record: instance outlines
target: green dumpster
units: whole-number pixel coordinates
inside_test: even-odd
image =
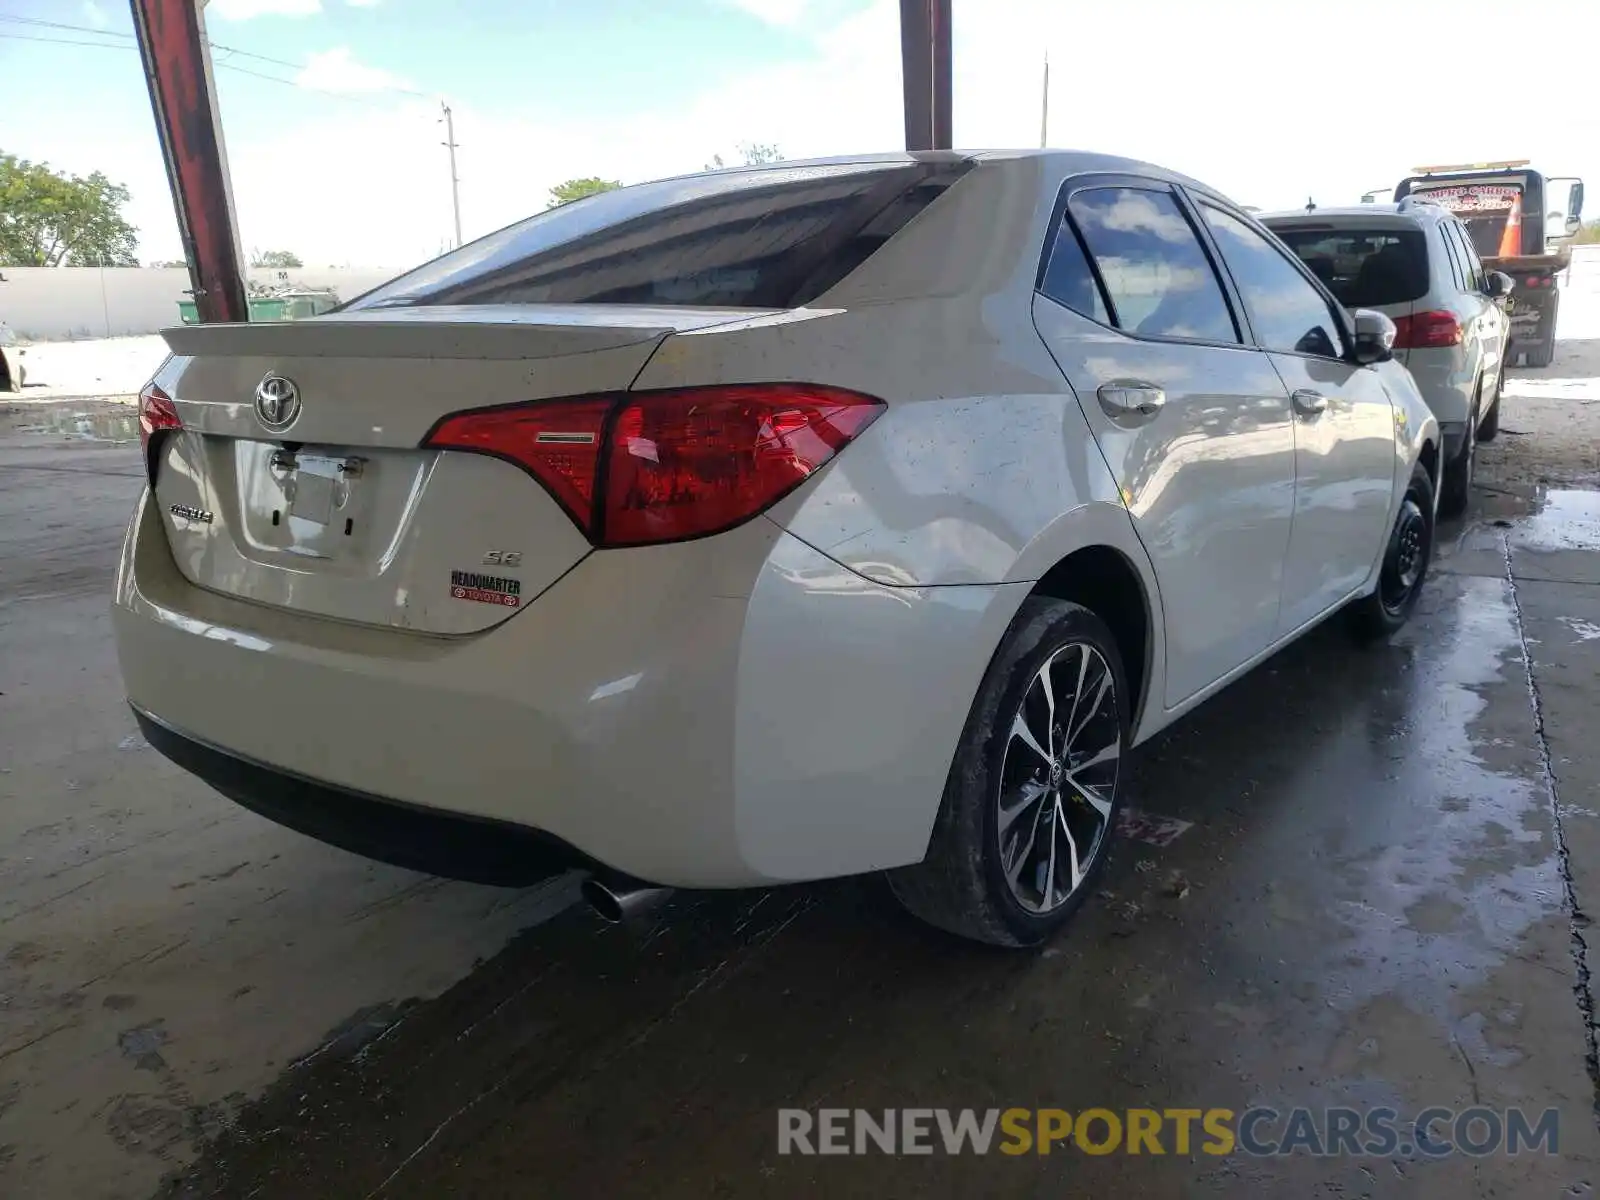
[[[317,315],[330,310],[336,304],[336,298],[330,294],[311,293],[272,297],[256,297],[249,300],[249,319],[253,322],[270,322],[300,319]],[[199,323],[196,303],[191,298],[178,301],[181,323],[188,325]]]
[[[249,319],[253,322],[258,321],[267,322],[289,320],[289,301],[283,298],[270,297],[249,299]],[[180,320],[184,324],[198,324],[198,315],[196,303],[192,300],[179,300]]]
[[[335,306],[336,297],[327,293],[293,293],[287,296],[287,319],[296,320],[315,316],[330,310]]]

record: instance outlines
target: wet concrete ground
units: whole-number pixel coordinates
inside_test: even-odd
[[[808,1196],[816,1193],[953,1196],[1589,1196],[1600,1175],[1583,913],[1600,899],[1600,503],[1581,443],[1554,467],[1525,470],[1540,398],[1512,396],[1470,522],[1451,529],[1418,617],[1392,645],[1357,652],[1335,624],[1307,638],[1140,751],[1130,803],[1192,825],[1166,847],[1123,842],[1099,897],[1057,943],[1033,956],[989,952],[934,933],[901,915],[876,881],[677,900],[641,929],[610,929],[568,902],[566,884],[520,894],[439,882],[363,862],[274,827],[216,797],[141,746],[121,702],[103,609],[119,531],[139,484],[130,446],[18,433],[0,438],[0,1196]],[[1476,1159],[1151,1156],[784,1157],[777,1154],[777,1108],[1244,1107],[1559,1107],[1561,1154]]]

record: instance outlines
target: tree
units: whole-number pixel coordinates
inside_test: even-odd
[[[84,178],[52,171],[46,163],[34,163],[0,151],[0,266],[137,266],[135,229],[120,214],[129,197],[128,189],[97,171]]]
[[[736,148],[743,164],[747,166],[762,165],[784,161],[784,157],[774,144],[742,143]],[[723,169],[727,164],[720,154],[714,154],[704,169],[709,170]]]
[[[744,143],[738,148],[745,164],[750,166],[769,164],[783,161],[784,157],[775,145],[767,144]]]
[[[298,268],[303,267],[303,262],[297,255],[290,251],[282,250],[274,250],[262,251],[257,250],[252,252],[250,266],[260,268]]]
[[[594,195],[622,187],[620,181],[603,179],[598,177],[584,177],[571,179],[555,186],[550,189],[547,210]]]

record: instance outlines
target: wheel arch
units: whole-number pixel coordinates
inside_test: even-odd
[[[1122,650],[1132,692],[1130,742],[1138,743],[1152,716],[1160,717],[1161,704],[1149,705],[1149,698],[1164,696],[1165,646],[1164,608],[1154,567],[1136,533],[1127,508],[1108,500],[1081,505],[1063,514],[1036,535],[1018,557],[1010,581],[1031,581],[1031,593],[1082,604],[1106,621]]]
[[[1156,641],[1154,625],[1155,610],[1140,571],[1122,550],[1106,544],[1091,544],[1073,551],[1051,567],[1035,585],[1031,594],[1079,604],[1098,615],[1110,629],[1123,658],[1123,666],[1130,689],[1130,734],[1140,728],[1154,670],[1153,654]]]

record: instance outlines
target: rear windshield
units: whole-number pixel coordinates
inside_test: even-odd
[[[1462,214],[1457,215],[1466,228],[1474,247],[1481,258],[1500,257],[1506,228],[1508,213]],[[1520,241],[1512,253],[1520,253]]]
[[[1345,308],[1370,307],[1413,302],[1426,294],[1429,284],[1425,237],[1421,230],[1410,228],[1370,228],[1335,230],[1328,226],[1274,227],[1274,232],[1318,276]]]
[[[594,303],[771,308],[803,306],[841,280],[971,168],[966,161],[916,162],[897,160],[711,173],[645,184],[596,195],[545,212],[451,252],[355,300],[348,309],[471,304]]]
[[[1411,194],[1439,204],[1458,218],[1465,226],[1480,257],[1495,257],[1500,255],[1508,221],[1514,208],[1520,213],[1525,200],[1525,182],[1523,176],[1500,176],[1489,180],[1433,182],[1417,181],[1409,185]]]

